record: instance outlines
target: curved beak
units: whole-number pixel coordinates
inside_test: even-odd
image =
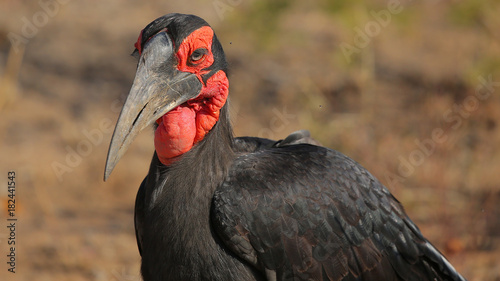
[[[145,128],[153,124],[156,120],[176,107],[195,97],[200,93],[202,85],[197,76],[193,74],[179,71],[176,67],[177,63],[174,53],[172,41],[166,33],[162,32],[157,35],[147,43],[140,58],[133,85],[122,109],[113,134],[108,152],[105,169],[104,180],[108,179],[115,166],[138,134]]]

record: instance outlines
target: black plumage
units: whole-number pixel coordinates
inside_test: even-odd
[[[459,280],[464,280],[436,248],[429,243],[405,213],[402,206],[381,183],[359,164],[339,152],[320,146],[304,131],[299,131],[280,141],[249,137],[233,138],[226,102],[217,123],[205,137],[177,161],[168,166],[162,165],[155,152],[148,174],[141,185],[136,198],[135,215],[136,236],[142,259],[141,269],[144,280]],[[175,31],[173,41],[178,42],[197,26],[207,25],[196,17],[185,33],[183,24],[194,16],[172,14],[151,23],[156,29],[143,31],[143,42],[166,25]],[[214,48],[218,67],[214,67],[211,72],[227,65],[221,48]],[[184,35],[175,39],[175,33]]]

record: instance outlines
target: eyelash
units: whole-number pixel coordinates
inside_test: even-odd
[[[194,51],[193,52],[190,56],[189,59],[189,63],[192,64],[197,64],[203,61],[203,60],[208,52],[208,50],[203,48],[201,48]],[[198,59],[193,59],[196,58]],[[197,58],[198,57],[200,58]]]

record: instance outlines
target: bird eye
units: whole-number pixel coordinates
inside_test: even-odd
[[[201,62],[201,61],[205,56],[208,52],[208,50],[203,48],[202,48],[195,50],[191,55],[189,61],[190,59],[190,63],[197,63]]]

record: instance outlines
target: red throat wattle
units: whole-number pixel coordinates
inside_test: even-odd
[[[197,142],[201,141],[204,137],[213,127],[219,118],[220,110],[226,101],[228,92],[228,81],[224,71],[219,71],[211,77],[203,87],[199,97],[184,104],[179,106],[163,116],[156,121],[159,125],[155,132],[154,142],[156,151],[160,161],[166,165],[170,165],[175,161],[177,157],[189,151]]]
[[[179,63],[178,68],[181,71],[190,72],[196,74],[203,85],[199,95],[195,98],[179,106],[166,114],[157,120],[158,126],[155,132],[154,142],[156,151],[160,161],[165,165],[169,165],[176,161],[179,156],[187,152],[198,142],[202,140],[205,136],[213,127],[219,119],[220,110],[226,101],[228,93],[228,80],[224,71],[220,70],[211,76],[204,84],[201,76],[209,72],[206,68],[213,64],[214,60],[211,48],[212,44],[213,32],[210,27],[206,26],[195,31],[183,41],[179,47],[177,54]],[[204,48],[208,51],[204,58],[196,64],[186,63],[191,53],[195,50],[200,48]]]

